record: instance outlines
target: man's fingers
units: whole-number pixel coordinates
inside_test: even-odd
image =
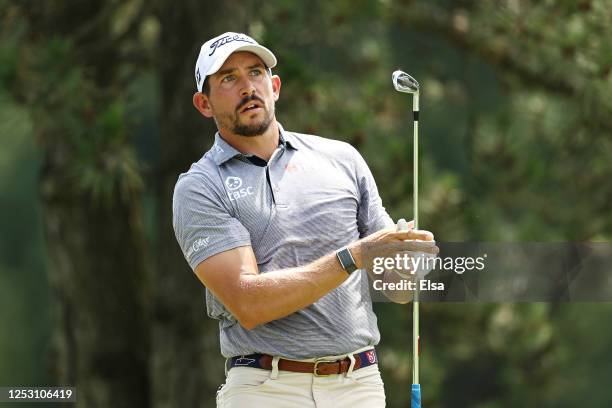
[[[402,245],[402,250],[412,252],[423,252],[436,255],[439,253],[439,247],[436,246],[434,241],[405,241]]]
[[[431,232],[424,230],[416,230],[412,229],[407,231],[397,231],[397,239],[402,240],[413,240],[430,241],[434,241],[434,236]]]
[[[403,219],[399,219],[397,225],[397,231],[405,231],[412,230],[414,227],[414,220],[408,221],[402,218]]]
[[[439,254],[439,247],[437,247],[433,241],[405,241],[405,250],[412,252],[422,252],[435,255]]]

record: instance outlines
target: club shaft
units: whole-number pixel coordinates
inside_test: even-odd
[[[414,147],[413,158],[413,200],[414,222],[414,228],[417,229],[419,228],[419,202],[418,198],[419,194],[418,183],[418,121],[414,121],[414,139],[413,143]]]
[[[418,156],[419,151],[418,128],[419,100],[419,94],[418,92],[413,95],[414,130],[413,141],[413,199],[414,221],[414,228],[419,229],[419,212],[418,199],[419,195],[418,184]],[[413,384],[419,384],[419,286],[418,281],[415,289],[413,301]]]
[[[418,287],[415,291],[413,303],[413,384],[419,384],[419,333],[419,310],[418,291]]]

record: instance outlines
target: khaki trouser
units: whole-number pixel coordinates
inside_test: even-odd
[[[246,367],[235,367],[230,370],[226,378],[226,382],[217,393],[217,408],[257,408],[261,407],[272,408],[380,408],[385,407],[385,396],[383,384],[377,364],[342,374],[319,377],[310,374],[281,371],[277,369],[277,358],[273,363],[273,371]]]

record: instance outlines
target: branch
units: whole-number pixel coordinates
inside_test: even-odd
[[[400,15],[399,23],[424,32],[437,33],[462,49],[480,56],[493,66],[504,72],[509,72],[515,74],[525,83],[533,87],[537,87],[555,93],[571,96],[579,91],[576,86],[564,78],[552,77],[549,72],[537,72],[532,69],[513,54],[510,47],[501,47],[493,41],[479,37],[470,29],[465,10],[457,9],[449,12],[429,5],[416,5],[403,12],[399,10],[392,12]],[[508,38],[513,34],[507,33]]]

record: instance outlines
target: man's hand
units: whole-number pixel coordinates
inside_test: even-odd
[[[403,278],[412,279],[416,274],[417,280],[423,279],[433,268],[432,263],[428,260],[437,258],[437,253],[403,251],[400,253],[403,257],[404,254],[414,260],[411,264],[413,268],[406,271],[404,270],[395,270],[394,272]],[[398,231],[407,231],[411,228],[404,218],[398,220],[397,227]]]
[[[417,230],[413,229],[415,222],[411,221],[406,224],[405,229],[399,231],[397,227],[384,229],[372,234],[353,243],[348,246],[358,268],[363,268],[362,259],[362,246],[369,244],[397,244],[402,243],[402,251],[430,254],[437,255],[439,248],[435,245],[434,236],[431,232],[424,230]]]
[[[423,230],[414,230],[414,221],[408,222],[402,219],[395,228],[390,228],[379,231],[348,246],[355,260],[357,267],[363,268],[363,250],[375,250],[379,244],[382,252],[386,252],[386,257],[394,258],[398,255],[403,259],[405,255],[409,258],[401,265],[408,265],[401,269],[391,269],[385,270],[383,275],[377,274],[368,268],[367,272],[371,279],[380,279],[387,284],[396,284],[406,280],[416,282],[423,278],[431,269],[427,268],[431,262],[427,259],[437,257],[439,249],[435,244],[434,237],[431,232]],[[414,293],[410,290],[383,290],[382,293],[390,300],[396,303],[406,303],[412,301]]]

